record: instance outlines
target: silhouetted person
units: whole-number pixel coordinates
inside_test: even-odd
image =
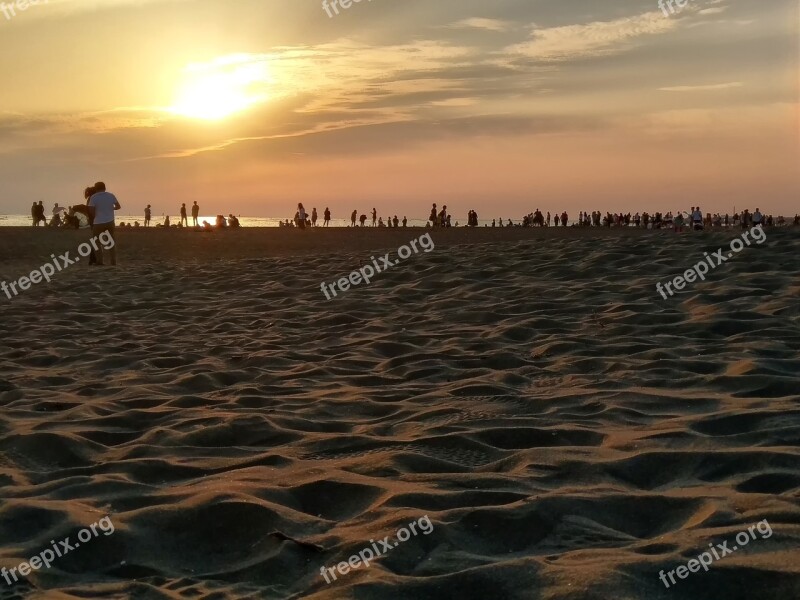
[[[180,224],[185,226],[188,227],[188,220],[187,211],[185,203],[183,203],[180,210]]]
[[[192,210],[193,226],[198,227],[199,207],[196,200],[194,201],[192,208]]]
[[[328,207],[327,206],[324,212],[324,226],[328,228],[331,218],[331,213]]]
[[[149,228],[150,224],[152,212],[151,209],[151,205],[147,205],[147,206],[144,212],[144,226]]]
[[[313,209],[312,207],[311,221],[312,227],[316,227],[316,224],[318,217],[317,209],[314,207]]]
[[[357,211],[358,210],[354,210],[351,215],[351,226],[354,227],[356,226],[357,216],[358,218]]]

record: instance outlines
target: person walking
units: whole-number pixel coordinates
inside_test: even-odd
[[[38,213],[38,209],[35,200],[32,204],[31,211],[31,215],[34,227],[37,227],[39,224]]]
[[[180,210],[180,224],[185,226],[188,227],[188,219],[186,205],[187,204],[183,203]]]
[[[199,216],[199,206],[197,202],[198,201],[194,201],[192,208],[192,212],[193,224],[195,227],[199,226],[198,218]]]
[[[109,250],[111,265],[116,265],[116,241],[114,236],[115,222],[115,211],[121,209],[121,206],[114,195],[106,191],[106,186],[104,182],[99,182],[94,185],[95,192],[90,198],[88,204],[89,213],[93,221],[92,230],[93,236],[96,237],[107,231],[114,244]],[[97,250],[97,264],[101,266],[104,265],[103,247]]]

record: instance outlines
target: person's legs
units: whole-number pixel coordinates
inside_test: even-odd
[[[115,228],[114,223],[103,223],[105,224],[94,225],[92,228],[93,237],[98,238],[103,232],[107,231],[114,245],[108,250],[110,253],[110,265],[116,265],[116,242],[114,232]],[[97,252],[98,257],[97,264],[103,267],[104,263],[104,247],[101,245]]]

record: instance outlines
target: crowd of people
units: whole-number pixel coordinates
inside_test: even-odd
[[[278,223],[280,227],[295,227],[301,229],[317,227],[318,217],[318,213],[316,208],[312,208],[311,215],[308,214],[302,203],[299,203],[293,220],[287,219]],[[401,222],[397,215],[387,217],[385,223],[382,217],[378,217],[377,209],[373,208],[371,213],[372,217],[372,227],[389,228],[407,227],[408,223],[408,219],[404,216]],[[361,227],[365,227],[369,217],[365,214],[358,215],[358,211],[354,210],[351,214],[350,227],[357,227],[357,221],[359,221]],[[331,220],[331,210],[326,206],[323,215],[322,227],[329,227]]]
[[[782,216],[764,215],[758,207],[752,214],[747,208],[741,214],[737,212],[732,215],[715,213],[703,213],[700,207],[692,206],[690,211],[668,212],[664,214],[656,212],[652,215],[646,212],[641,213],[613,214],[608,211],[604,217],[600,211],[580,212],[577,222],[572,226],[581,227],[625,227],[632,226],[653,229],[672,228],[682,232],[684,227],[690,227],[695,230],[701,230],[719,227],[741,226],[743,229],[755,226],[786,226],[789,220]],[[524,216],[521,225],[527,227],[549,227],[551,223],[551,213],[547,211],[546,218],[538,208],[537,210]],[[554,217],[554,226],[568,226],[568,213],[563,212],[560,217],[557,213]],[[792,226],[800,226],[800,215],[795,215]],[[509,219],[509,226],[514,226]],[[496,226],[493,220],[492,227]]]
[[[493,219],[490,226],[487,222],[483,227],[567,227],[642,227],[648,229],[670,228],[680,232],[685,228],[697,230],[736,226],[744,228],[760,225],[771,227],[789,225],[789,220],[782,216],[764,215],[758,207],[751,213],[749,209],[729,215],[703,213],[700,207],[692,206],[690,211],[643,213],[606,213],[604,217],[600,211],[587,212],[581,211],[576,222],[570,223],[567,211],[558,214],[544,213],[538,209],[524,216],[518,224],[509,219]],[[49,223],[46,216],[43,201],[33,203],[31,210],[32,226],[69,227],[78,228],[91,225],[86,204],[62,208],[56,202]],[[241,227],[239,219],[232,214],[217,216],[213,224],[206,221],[199,222],[200,208],[196,200],[189,210],[184,202],[179,209],[180,221],[173,226],[168,215],[154,227],[179,228],[189,227],[189,211],[191,215],[193,228],[206,231]],[[294,218],[279,222],[279,227],[298,228],[330,227],[331,211],[327,206],[324,211],[322,221],[318,226],[318,213],[315,207],[309,214],[299,202]],[[440,210],[434,202],[425,227],[434,228],[452,227],[452,218],[444,204]],[[381,228],[408,227],[408,219],[404,216],[401,221],[397,215],[379,218],[377,208],[371,210],[371,226]],[[369,220],[369,215],[353,210],[350,216],[350,227],[366,227]],[[144,228],[152,227],[152,206],[148,204],[144,210]],[[479,221],[477,212],[469,209],[467,227],[479,227]],[[84,194],[86,203],[96,190],[92,187],[86,189]],[[795,215],[791,225],[800,227],[800,215]],[[140,227],[139,221],[132,224],[121,223],[119,227]]]

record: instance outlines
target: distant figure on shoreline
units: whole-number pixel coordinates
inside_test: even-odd
[[[193,226],[196,227],[198,226],[199,210],[199,206],[195,200],[192,207],[192,210]]]
[[[297,224],[298,228],[303,230],[306,228],[306,224],[307,214],[304,208],[302,203],[298,203],[297,220]]]
[[[318,217],[317,209],[314,207],[313,209],[312,207],[311,223],[312,227],[316,227],[316,225]]]
[[[47,226],[47,220],[45,215],[45,211],[42,200],[38,204],[34,202],[31,209],[31,213],[33,221],[33,226],[39,226],[39,222],[44,222]]]
[[[352,227],[356,227],[356,223],[358,215],[357,214],[357,210],[353,210],[352,214],[351,215],[351,225]]]
[[[188,219],[186,205],[187,204],[183,203],[180,209],[180,223],[183,227],[184,223],[187,228],[188,226]]]
[[[152,214],[151,205],[147,205],[144,212],[144,227],[148,227],[150,226],[151,218]]]
[[[324,227],[328,227],[331,219],[331,213],[328,207],[326,207],[324,213]]]
[[[365,224],[367,220],[367,216],[366,214],[362,214],[360,217],[360,219],[361,227],[365,227]]]

